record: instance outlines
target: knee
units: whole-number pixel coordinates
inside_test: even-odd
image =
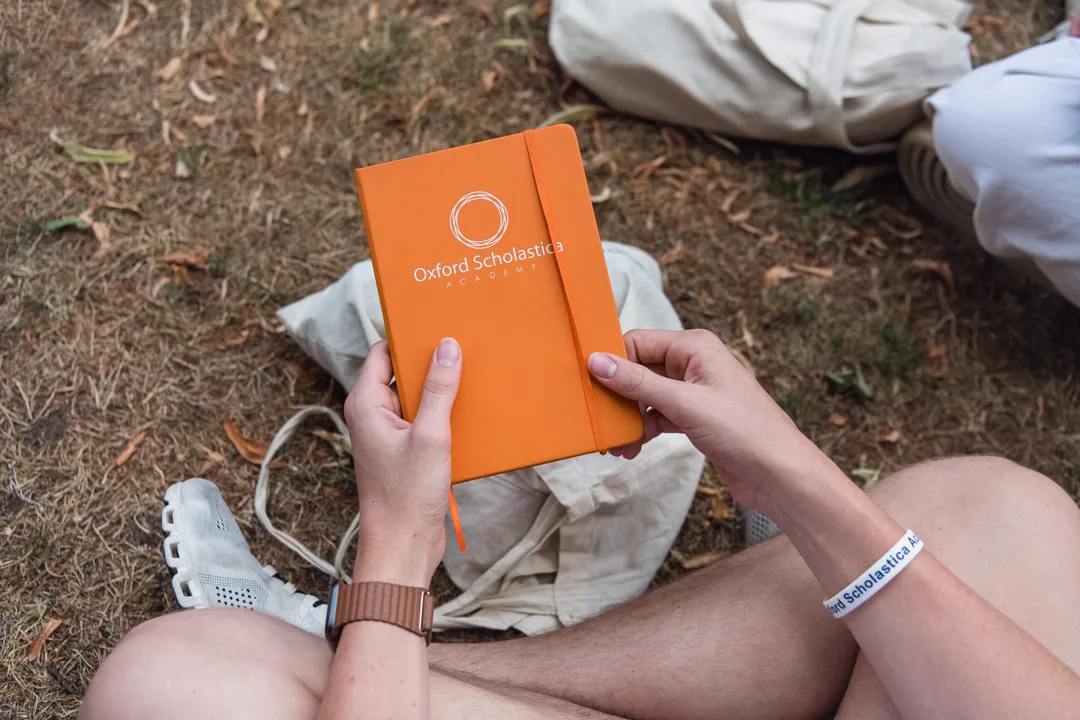
[[[161,702],[167,702],[170,688],[180,689],[174,686],[173,669],[215,652],[214,638],[227,626],[242,624],[252,613],[240,610],[202,610],[172,613],[143,623],[127,634],[102,663],[88,687],[80,717],[86,720],[149,717]]]
[[[1029,151],[1037,145],[1037,139],[1030,137],[1032,110],[1006,92],[1007,84],[1002,72],[988,65],[986,75],[980,75],[981,69],[961,79],[938,95],[934,101],[933,134],[936,149],[954,182],[965,177],[976,177],[987,170],[1014,173],[1029,164]]]
[[[1070,496],[1058,485],[1046,476],[1002,458],[989,456],[967,456],[930,461],[908,468],[882,482],[870,492],[886,509],[897,508],[897,516],[916,516],[935,530],[985,533],[990,528],[998,537],[1009,536],[1011,542],[1036,535],[1065,533],[1080,546],[1080,510]]]

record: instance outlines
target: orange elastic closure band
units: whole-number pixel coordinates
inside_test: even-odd
[[[467,548],[463,532],[461,525],[455,497],[452,489],[450,489],[449,506],[452,521],[455,531],[460,552],[465,552]]]
[[[588,368],[588,359],[582,344],[576,319],[572,295],[567,283],[563,261],[559,259],[560,252],[554,255],[562,284],[576,353],[583,392],[597,451],[604,455],[607,451],[608,447],[604,439],[602,423],[597,406],[591,378]],[[523,133],[529,155],[529,160],[548,232],[553,242],[561,242],[565,248],[572,243],[556,231],[552,219],[553,208],[542,165],[542,155],[534,143],[534,131],[528,130]]]

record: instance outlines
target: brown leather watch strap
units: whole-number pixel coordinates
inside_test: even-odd
[[[434,601],[427,589],[379,582],[363,582],[339,586],[338,590],[334,626],[339,631],[346,624],[358,621],[376,621],[395,625],[421,636],[430,644]]]

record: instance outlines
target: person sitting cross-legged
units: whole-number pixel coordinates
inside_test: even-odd
[[[664,432],[683,432],[714,463],[736,500],[775,519],[785,534],[578,625],[539,636],[484,644],[434,644],[396,624],[358,620],[344,626],[335,653],[323,639],[270,615],[235,609],[187,611],[156,618],[133,630],[104,661],[88,690],[81,714],[87,720],[231,718],[639,718],[818,718],[834,711],[837,718],[1080,718],[1080,613],[1080,511],[1072,499],[1048,478],[1004,460],[985,456],[936,460],[904,470],[864,493],[809,441],[714,335],[703,331],[633,331],[625,336],[629,360],[599,353],[589,359],[595,381],[644,407],[645,442]],[[465,358],[455,342],[445,339],[433,355],[422,404],[412,425],[401,418],[386,344],[375,345],[345,406],[353,447],[362,523],[353,580],[426,588],[445,548],[444,523],[450,483],[450,413]],[[640,443],[615,451],[628,458],[640,451]]]

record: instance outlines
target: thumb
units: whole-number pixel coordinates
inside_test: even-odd
[[[450,426],[450,413],[458,391],[461,374],[461,348],[453,338],[444,338],[440,342],[433,355],[425,383],[420,404],[413,425],[431,433],[448,434]]]
[[[597,381],[618,394],[664,412],[672,403],[679,391],[680,383],[653,372],[644,366],[615,355],[607,353],[593,353],[588,360],[589,371]]]

